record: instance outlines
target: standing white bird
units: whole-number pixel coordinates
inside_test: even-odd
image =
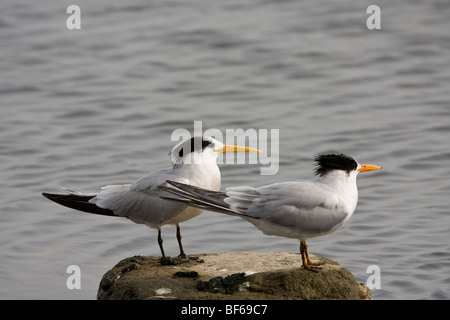
[[[163,197],[170,200],[188,204],[194,207],[238,216],[250,222],[265,234],[297,239],[300,240],[300,252],[302,259],[302,267],[308,270],[315,271],[321,268],[315,268],[318,264],[311,261],[307,250],[306,239],[325,235],[334,232],[348,221],[354,212],[358,201],[358,192],[356,182],[356,177],[359,172],[383,169],[379,166],[358,163],[352,158],[346,155],[326,154],[315,157],[316,166],[315,173],[320,177],[312,181],[297,181],[276,183],[259,187],[240,186],[227,188],[225,192],[219,192],[172,181],[167,181],[171,186],[161,186],[162,189],[172,193],[179,197]]]
[[[260,152],[252,148],[224,144],[211,137],[204,136],[202,137],[194,137],[179,144],[169,153],[172,163],[172,167],[152,172],[131,184],[119,185],[110,185],[103,187],[99,193],[83,193],[70,191],[70,194],[56,194],[42,193],[45,197],[61,205],[78,210],[101,215],[125,217],[139,224],[144,224],[151,228],[156,228],[158,232],[158,242],[163,258],[166,258],[162,243],[161,227],[168,224],[176,224],[176,233],[180,251],[180,257],[185,257],[181,240],[180,223],[193,218],[202,213],[202,209],[190,207],[186,204],[178,203],[161,199],[160,196],[169,195],[157,187],[164,184],[166,179],[213,190],[220,190],[221,176],[216,160],[219,154],[230,152]]]

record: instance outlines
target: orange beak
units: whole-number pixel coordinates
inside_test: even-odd
[[[234,145],[230,145],[224,144],[224,147],[219,149],[216,149],[215,152],[222,153],[232,153],[245,152],[250,153],[248,152],[259,153],[261,152],[260,150],[249,147],[239,146]]]
[[[359,171],[357,172],[371,171],[375,170],[379,170],[383,168],[380,166],[368,164],[361,164],[361,168],[357,170]]]

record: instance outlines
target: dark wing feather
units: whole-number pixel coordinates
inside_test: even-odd
[[[223,201],[227,197],[225,192],[208,190],[197,187],[190,185],[177,182],[169,180],[165,181],[173,187],[159,186],[159,188],[177,196],[181,198],[161,197],[167,200],[182,202],[188,204],[192,206],[197,207],[208,210],[220,212],[222,213],[237,214],[237,213],[230,209],[228,204]]]
[[[94,204],[88,201],[96,196],[88,196],[72,194],[56,194],[42,193],[43,196],[61,205],[77,210],[95,214],[110,216],[116,216],[112,210],[101,208]]]

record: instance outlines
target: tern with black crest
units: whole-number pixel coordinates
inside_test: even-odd
[[[302,268],[318,272],[317,263],[312,262],[309,256],[305,239],[326,235],[335,231],[349,221],[355,210],[358,199],[358,193],[356,181],[358,173],[367,171],[383,169],[379,166],[367,164],[360,164],[351,157],[341,154],[324,154],[315,157],[317,179],[312,181],[298,181],[282,182],[258,187],[242,186],[227,188],[225,192],[202,188],[174,181],[167,181],[171,186],[161,186],[162,189],[175,195],[166,199],[203,209],[238,216],[248,221],[265,234],[297,239],[300,241],[300,252],[302,260]]]
[[[158,241],[162,257],[166,257],[162,244],[161,227],[168,224],[176,225],[177,236],[180,252],[180,257],[186,257],[181,242],[180,223],[193,218],[202,213],[203,209],[191,207],[186,204],[164,200],[160,197],[170,195],[157,187],[165,184],[165,180],[169,180],[212,190],[220,190],[221,182],[221,175],[216,160],[219,154],[230,152],[260,152],[252,148],[224,144],[211,137],[204,136],[202,137],[194,137],[180,143],[169,153],[172,163],[172,167],[152,172],[131,184],[115,185],[104,186],[99,193],[83,193],[71,191],[67,194],[56,194],[42,193],[45,197],[61,205],[78,210],[99,215],[124,217],[136,223],[143,224],[158,230]]]

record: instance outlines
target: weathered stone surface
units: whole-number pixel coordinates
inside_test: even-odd
[[[276,253],[235,252],[233,253],[207,254],[196,255],[199,259],[173,265],[161,265],[159,257],[136,256],[122,260],[102,277],[99,287],[97,299],[141,299],[224,300],[299,299],[370,299],[370,290],[363,285],[356,282],[353,276],[348,270],[332,260],[314,255],[310,255],[313,260],[323,262],[320,272],[315,273],[301,268],[301,259],[299,254],[281,252]]]

